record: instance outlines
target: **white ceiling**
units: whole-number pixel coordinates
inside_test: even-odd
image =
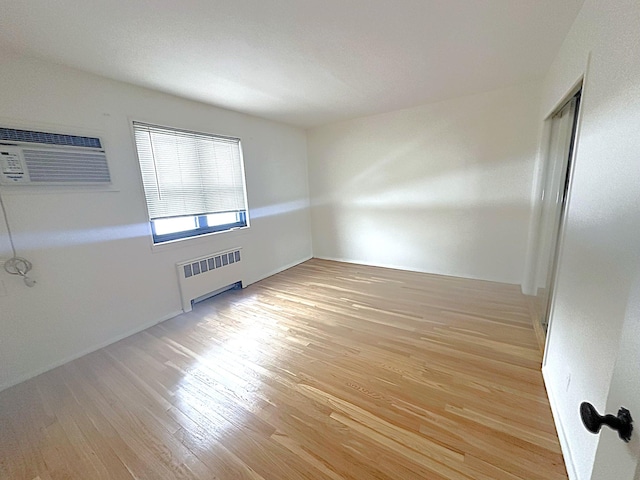
[[[88,0],[0,0],[0,42],[26,55],[41,57],[86,71],[211,104],[304,127],[318,125],[352,117],[383,112],[503,87],[544,75],[584,0]]]

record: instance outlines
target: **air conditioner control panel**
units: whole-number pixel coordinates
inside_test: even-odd
[[[0,145],[0,184],[11,184],[28,183],[29,179],[22,150],[20,147]]]

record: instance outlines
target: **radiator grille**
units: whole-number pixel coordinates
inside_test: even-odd
[[[176,264],[178,281],[182,302],[183,311],[187,312],[192,309],[192,302],[199,299],[205,298],[236,284],[244,285],[244,266],[241,253],[242,247],[234,247],[226,250],[183,261]]]
[[[241,261],[241,255],[239,250],[221,254],[216,254],[209,258],[199,260],[183,266],[183,272],[184,278],[187,278],[205,273],[209,271],[227,266]]]

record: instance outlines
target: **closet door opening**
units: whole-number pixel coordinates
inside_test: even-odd
[[[539,334],[544,338],[548,328],[559,250],[559,240],[567,203],[577,124],[581,95],[580,90],[569,101],[562,106],[549,118],[550,132],[545,165],[543,173],[543,183],[540,200],[541,204],[538,238],[539,251],[536,268],[536,294],[533,304],[534,325]]]

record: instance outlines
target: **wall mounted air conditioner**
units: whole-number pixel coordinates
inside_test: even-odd
[[[111,183],[105,151],[99,138],[6,128],[0,127],[0,184],[9,185],[102,185]]]

